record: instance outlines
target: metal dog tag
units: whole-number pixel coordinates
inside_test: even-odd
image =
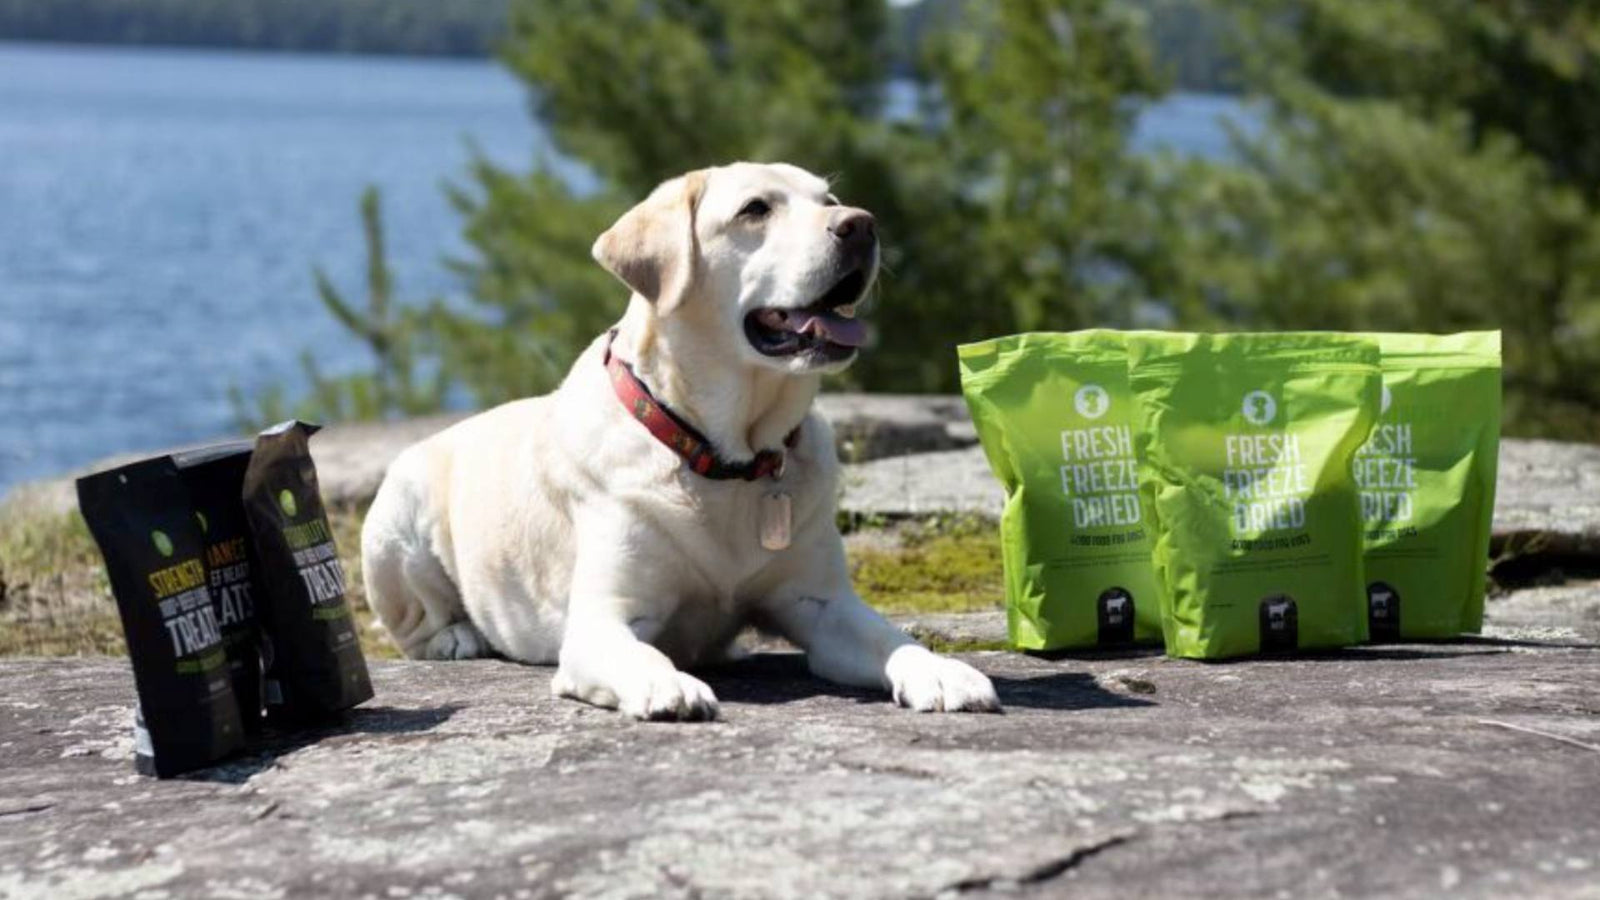
[[[760,502],[760,543],[764,549],[776,551],[786,549],[791,543],[791,517],[792,513],[791,494],[780,491],[763,495]]]

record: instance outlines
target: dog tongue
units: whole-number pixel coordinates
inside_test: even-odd
[[[812,335],[843,346],[858,347],[864,344],[866,339],[866,328],[861,320],[830,314],[817,314],[800,313],[793,314],[787,325],[791,330]]]

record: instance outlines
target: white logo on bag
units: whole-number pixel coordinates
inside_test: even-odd
[[[1074,406],[1079,415],[1087,419],[1097,419],[1104,415],[1109,407],[1109,398],[1107,393],[1101,386],[1094,384],[1085,384],[1076,391],[1074,397]]]
[[[1387,384],[1383,384],[1381,388],[1380,409],[1380,415],[1385,414],[1389,411],[1392,401],[1392,394]]]
[[[1256,390],[1245,395],[1243,399],[1242,412],[1246,420],[1255,425],[1267,425],[1275,419],[1277,409],[1276,401],[1266,391]]]

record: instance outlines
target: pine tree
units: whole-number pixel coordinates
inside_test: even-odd
[[[1155,194],[1169,225],[1156,241],[1166,259],[1152,268],[1151,294],[1192,324],[1442,331],[1500,326],[1506,330],[1507,418],[1517,431],[1594,440],[1600,433],[1600,243],[1600,4],[1389,0],[1235,0],[1228,6],[1241,13],[1249,83],[1267,105],[1267,126],[1260,134],[1240,136],[1238,164],[1174,163]]]
[[[583,345],[620,314],[627,293],[588,259],[588,245],[618,214],[662,180],[689,169],[740,159],[789,161],[833,177],[841,198],[874,211],[884,243],[884,271],[875,319],[881,339],[845,377],[858,386],[892,390],[954,390],[953,345],[977,337],[1023,329],[1128,321],[1125,236],[1141,165],[1126,153],[1127,133],[1139,102],[1159,92],[1137,11],[1107,0],[1010,0],[990,5],[927,1],[911,10],[921,18],[921,47],[894,55],[902,24],[885,3],[856,0],[665,0],[522,0],[514,5],[504,61],[529,84],[535,110],[564,159],[581,163],[598,187],[581,192],[571,188],[570,166],[544,159],[525,177],[478,161],[469,185],[454,193],[476,256],[457,263],[479,308],[466,315],[437,309],[433,322],[446,369],[484,404],[551,388]]]
[[[379,419],[436,411],[442,404],[449,379],[437,366],[431,379],[419,379],[417,357],[422,346],[421,317],[415,310],[396,306],[393,296],[393,278],[387,255],[382,218],[381,194],[371,185],[362,192],[359,205],[366,247],[367,293],[365,310],[359,310],[346,299],[319,265],[312,270],[319,297],[330,314],[367,346],[375,361],[371,372],[337,376],[326,375],[308,353],[301,356],[302,371],[310,387],[309,395],[291,407],[281,387],[267,391],[250,404],[236,388],[229,393],[238,424],[247,431],[294,416],[312,419]]]

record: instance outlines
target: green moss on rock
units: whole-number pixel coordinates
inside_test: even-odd
[[[853,541],[850,555],[852,575],[858,593],[878,610],[892,614],[977,611],[998,608],[1003,604],[1003,578],[998,534],[992,524],[976,520],[962,519],[911,524],[900,527],[897,541]]]

